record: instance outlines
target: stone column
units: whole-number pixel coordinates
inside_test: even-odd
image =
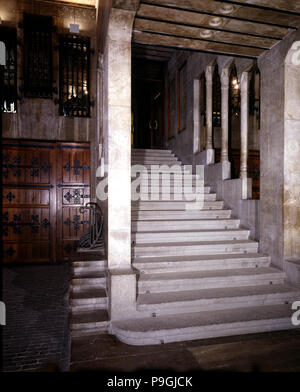
[[[221,162],[228,162],[228,141],[229,119],[229,74],[228,69],[223,69],[221,77],[221,101],[222,109],[221,107],[222,131],[222,136],[221,157]]]
[[[136,277],[131,268],[131,43],[132,29],[135,13],[134,11],[115,8],[111,8],[110,12],[104,59],[104,79],[106,100],[105,101],[105,135],[107,139],[108,151],[108,228],[107,232],[108,252],[108,266],[110,274],[109,286],[110,306],[110,313],[111,321],[128,317],[135,311]]]
[[[249,102],[248,98],[249,88],[249,72],[243,72],[241,79],[241,143],[240,166],[240,178],[243,179],[247,178],[247,174],[248,146],[248,140],[249,118]]]
[[[206,70],[206,126],[207,124],[206,129],[207,129],[206,134],[206,150],[212,149],[212,102],[213,104],[212,97],[212,66],[208,66]]]
[[[212,66],[208,66],[205,73],[206,73],[206,145],[206,149],[204,152],[205,155],[203,163],[204,164],[206,165],[213,164],[215,160],[212,139],[212,106],[213,102],[212,98],[212,80],[213,68]]]

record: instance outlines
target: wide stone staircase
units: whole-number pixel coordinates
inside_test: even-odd
[[[161,194],[158,201],[132,201],[132,263],[137,272],[137,314],[127,320],[115,321],[111,323],[111,331],[123,342],[137,345],[162,343],[286,329],[293,328],[291,321],[292,310],[291,303],[300,299],[300,290],[286,283],[284,272],[272,266],[270,257],[258,251],[258,242],[249,239],[249,230],[241,227],[239,219],[231,216],[231,211],[211,192],[209,186],[203,186],[199,191],[204,196],[204,207],[199,210],[186,209],[187,201],[170,200],[164,201]],[[169,150],[132,150],[132,164],[143,164],[149,169],[154,165],[183,165]],[[145,185],[147,180],[150,185],[151,173],[146,181],[142,180],[141,192],[149,195],[149,189]],[[178,179],[171,175],[171,196]],[[192,181],[195,185],[196,175],[190,174]],[[158,191],[161,193],[163,189],[160,182]]]

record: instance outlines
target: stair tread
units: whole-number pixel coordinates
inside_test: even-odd
[[[150,247],[148,246],[157,247],[161,246],[168,247],[182,246],[186,247],[196,245],[211,245],[209,246],[216,245],[239,244],[257,244],[257,241],[249,240],[223,240],[221,241],[205,241],[185,242],[179,242],[175,243],[173,242],[167,243],[169,242],[157,243],[143,243],[135,244],[135,248]]]
[[[290,318],[293,312],[290,305],[263,305],[254,307],[250,307],[211,311],[204,311],[192,313],[186,313],[175,315],[158,316],[158,317],[122,320],[111,322],[114,328],[135,332],[145,333],[157,331],[160,334],[162,330],[185,329],[183,328],[189,329],[195,327],[204,327],[206,326],[210,328],[215,325],[230,324],[248,322],[252,321]]]
[[[72,292],[71,294],[71,298],[74,299],[80,299],[99,298],[103,298],[107,297],[107,294],[105,289],[103,288],[94,288],[90,287],[78,292]]]
[[[249,232],[249,229],[239,228],[230,228],[228,229],[196,229],[168,230],[154,231],[156,232],[150,231],[142,231],[140,230],[136,231],[132,231],[132,232],[140,234],[156,234],[154,235],[172,233],[172,234],[177,233],[223,233],[238,232],[240,233]]]
[[[284,275],[283,271],[273,267],[261,267],[259,268],[240,268],[220,270],[195,271],[189,272],[174,272],[151,274],[142,274],[139,281],[143,282],[150,281],[158,281],[162,280],[169,281],[167,280],[188,279],[216,278],[229,277],[258,275],[273,274]]]
[[[71,319],[71,323],[74,324],[84,324],[89,323],[104,322],[109,320],[108,313],[106,309],[98,309],[96,310],[83,311],[81,312],[72,314]]]
[[[73,275],[73,279],[86,279],[101,278],[105,278],[106,276],[105,272],[103,271],[91,270],[87,270],[89,271],[81,271],[78,273]],[[76,267],[75,268],[76,270]]]
[[[202,300],[219,299],[238,297],[243,297],[270,294],[296,293],[300,294],[300,289],[297,289],[287,284],[278,284],[276,285],[266,285],[234,287],[217,288],[209,289],[192,290],[176,292],[167,292],[144,294],[140,294],[137,301],[138,305],[148,305],[163,304]]]
[[[225,254],[205,255],[201,255],[197,256],[193,255],[189,256],[188,255],[178,256],[156,256],[148,257],[150,256],[144,257],[138,256],[132,260],[134,264],[142,263],[161,262],[172,262],[189,261],[214,260],[227,259],[225,260],[232,259],[238,259],[261,258],[269,258],[269,256],[263,254],[257,253],[249,253],[245,254]]]

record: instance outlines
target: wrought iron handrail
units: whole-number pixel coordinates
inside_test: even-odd
[[[91,202],[84,206],[80,207],[80,213],[84,213],[88,209],[90,213],[90,218],[89,220],[90,224],[88,229],[84,232],[80,239],[78,244],[78,248],[82,248],[91,249],[105,246],[104,245],[103,235],[103,217],[101,209],[97,203]]]

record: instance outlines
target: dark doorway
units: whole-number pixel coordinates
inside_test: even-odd
[[[161,149],[163,145],[164,125],[164,63],[157,61],[150,61],[143,59],[134,59],[132,69],[132,128],[132,146],[135,148],[144,148]]]

